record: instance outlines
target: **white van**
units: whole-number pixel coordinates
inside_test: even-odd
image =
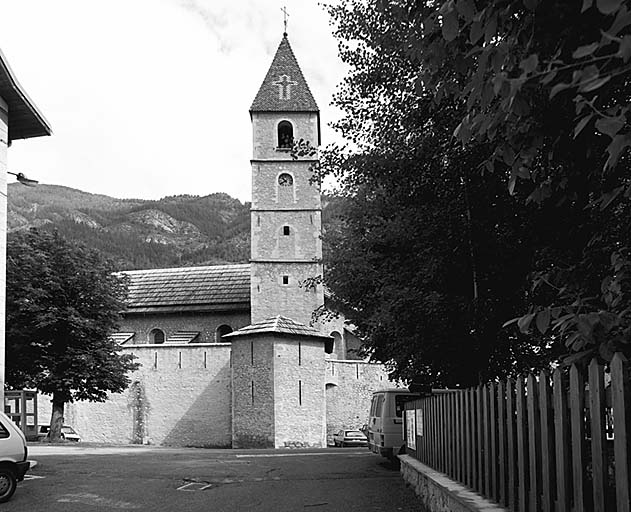
[[[403,418],[404,402],[420,398],[420,394],[411,392],[406,388],[397,388],[378,391],[373,393],[368,425],[368,445],[370,450],[392,460],[395,459],[404,443],[403,438]]]
[[[8,416],[0,412],[0,503],[8,501],[13,495],[17,487],[17,482],[23,480],[25,474],[30,467],[30,463],[27,459],[28,451],[25,437],[21,430],[15,425]]]

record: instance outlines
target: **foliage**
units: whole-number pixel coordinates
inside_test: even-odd
[[[323,151],[318,179],[332,172],[339,180],[338,217],[325,224],[325,281],[336,309],[341,309],[365,339],[367,352],[375,359],[388,363],[395,378],[418,379],[434,385],[469,385],[485,379],[545,364],[550,356],[544,339],[533,341],[518,333],[502,330],[502,324],[523,306],[524,279],[530,268],[532,237],[522,220],[523,205],[506,194],[502,177],[490,175],[486,179],[471,169],[485,160],[492,151],[491,146],[462,147],[451,137],[463,108],[456,102],[436,107],[432,95],[414,88],[415,68],[405,54],[408,33],[404,25],[391,26],[391,20],[372,8],[350,1],[347,5],[330,9],[338,24],[338,37],[343,41],[342,57],[352,68],[335,101],[348,114],[335,126],[354,144],[353,152],[335,146]]]
[[[549,201],[559,204],[567,202],[591,211],[577,217],[576,228],[589,235],[579,253],[548,255],[533,267],[530,312],[518,319],[519,328],[526,333],[533,327],[555,340],[561,339],[572,354],[567,362],[588,358],[596,354],[608,362],[616,349],[630,354],[631,326],[626,268],[630,265],[628,220],[631,180],[628,172],[631,141],[630,106],[631,11],[623,0],[571,1],[509,0],[477,3],[472,0],[380,3],[378,8],[415,29],[406,55],[419,66],[415,81],[416,88],[435,91],[436,104],[457,99],[465,106],[460,122],[453,134],[464,144],[491,143],[495,150],[484,163],[485,170],[507,176],[509,193],[514,193],[519,178],[528,192],[527,200],[540,204]]]
[[[587,172],[607,171],[612,179],[604,187],[612,190],[602,201],[609,201],[622,192],[630,195],[628,176],[621,172],[626,160],[624,149],[631,145],[631,132],[627,119],[629,111],[629,78],[631,50],[631,13],[623,0],[585,0],[581,3],[571,0],[500,0],[476,3],[472,0],[451,0],[442,2],[379,2],[381,10],[392,14],[394,20],[410,24],[413,28],[408,55],[419,66],[414,85],[421,89],[434,91],[436,103],[456,98],[466,105],[454,134],[465,144],[473,140],[491,142],[496,147],[485,164],[488,169],[508,174],[509,190],[513,191],[518,178],[536,184],[529,196],[530,200],[541,201],[564,187],[570,171],[567,164],[583,158],[590,167]],[[568,161],[569,149],[580,151],[578,157]]]
[[[50,423],[60,427],[64,404],[76,400],[105,401],[108,392],[121,392],[130,383],[126,373],[138,368],[133,356],[120,354],[117,344],[108,337],[117,327],[127,291],[125,280],[112,273],[112,265],[96,251],[63,238],[57,233],[48,233],[33,229],[13,236],[8,245],[7,272],[7,292],[6,373],[8,384],[14,388],[34,388],[53,397],[53,418]]]
[[[351,69],[335,100],[346,115],[335,126],[352,143],[351,150],[335,147],[324,152],[317,178],[334,173],[350,206],[340,214],[339,229],[325,234],[330,248],[326,282],[335,298],[358,326],[373,357],[389,362],[396,376],[411,377],[416,372],[435,383],[465,383],[547,364],[567,350],[585,357],[599,347],[604,359],[615,349],[628,347],[628,281],[625,273],[629,245],[628,204],[622,200],[629,184],[626,144],[614,141],[626,132],[627,87],[626,56],[627,8],[620,2],[578,4],[567,1],[426,1],[362,2],[349,0],[328,8],[336,24],[341,56]],[[528,310],[519,320],[520,331],[501,328],[505,320]],[[602,130],[615,117],[617,126]],[[610,271],[611,252],[617,255]],[[452,359],[462,361],[455,369]]]

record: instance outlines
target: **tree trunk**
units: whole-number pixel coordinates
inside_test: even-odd
[[[65,401],[59,397],[56,393],[54,393],[52,403],[52,411],[50,423],[49,438],[49,442],[59,442],[61,439],[61,431],[64,421],[64,411]]]
[[[464,194],[467,218],[467,230],[470,259],[472,278],[472,294],[474,302],[474,306],[475,308],[478,297],[478,280],[472,234],[472,223],[471,208],[468,190],[468,180],[466,176],[461,178],[461,181],[464,187]]]

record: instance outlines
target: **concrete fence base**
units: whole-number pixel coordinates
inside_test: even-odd
[[[427,512],[508,512],[498,504],[483,497],[461,484],[450,479],[443,473],[434,470],[408,455],[400,455],[402,478],[415,490]]]

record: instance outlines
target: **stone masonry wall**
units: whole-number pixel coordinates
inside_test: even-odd
[[[323,382],[325,367],[323,341],[316,339],[291,339],[278,337],[275,343],[274,357],[275,413],[275,444],[277,448],[290,447],[325,447],[325,400]]]
[[[321,274],[321,263],[253,263],[251,278],[252,322],[254,323],[274,317],[279,314],[308,325],[311,321],[313,311],[323,302],[323,285],[317,285],[315,289],[306,289],[299,284],[304,280]],[[283,284],[282,279],[284,275],[288,276],[288,284]]]
[[[287,163],[283,161],[256,162],[252,164],[252,210],[284,210],[299,209],[316,211],[321,209],[320,188],[310,182],[313,172],[310,167],[311,162],[288,159]],[[278,177],[284,173],[290,174],[293,179],[293,185],[286,187],[281,187],[278,182]]]
[[[318,142],[318,118],[316,113],[280,112],[253,112],[251,116],[252,118],[253,136],[253,159],[281,159],[292,160],[288,151],[278,151],[278,124],[284,120],[288,121],[292,124],[293,130],[293,137],[295,141],[302,139],[310,141],[313,146],[317,146]]]
[[[367,424],[373,392],[387,388],[397,387],[396,383],[389,381],[384,365],[357,361],[328,360],[326,364],[326,375],[325,379],[326,393],[326,417],[327,439],[329,444],[333,444],[332,435],[340,429],[360,429],[363,425]]]
[[[173,446],[229,447],[231,443],[231,397],[230,344],[197,344],[193,345],[136,345],[123,349],[136,355],[142,366],[130,375],[131,385],[124,393],[112,394],[105,403],[77,402],[66,407],[65,422],[77,430],[85,442],[140,443]],[[47,423],[50,419],[51,405],[46,396],[39,395],[38,400],[39,423]]]
[[[316,256],[321,257],[322,249],[320,222],[321,211],[316,210],[290,211],[277,211],[253,212],[251,247],[252,254],[258,259],[312,259]],[[283,230],[285,226],[289,227],[289,235],[285,235]]]
[[[274,394],[273,371],[274,360],[273,353],[273,339],[266,336],[259,337],[238,337],[232,338],[232,377],[233,381],[232,394],[233,413],[232,440],[233,448],[263,448],[274,447]]]
[[[162,330],[167,338],[178,331],[201,331],[194,343],[216,343],[215,334],[218,327],[222,325],[228,325],[235,331],[249,324],[250,320],[249,310],[241,312],[224,312],[193,314],[189,313],[183,314],[128,314],[121,323],[120,332],[136,332],[135,338],[127,343],[136,344],[149,343],[149,335],[152,330],[157,328]]]

